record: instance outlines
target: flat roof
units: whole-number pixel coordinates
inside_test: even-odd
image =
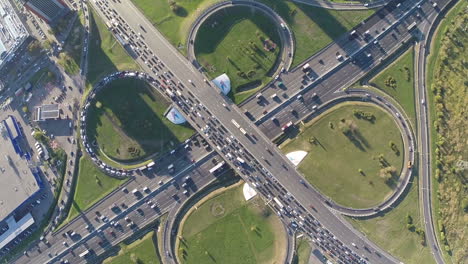
[[[22,218],[17,222],[14,220],[14,216],[7,219],[7,223],[9,228],[6,232],[1,235],[0,236],[0,249],[1,249],[14,239],[20,234],[36,222],[34,220],[30,213],[28,213]]]
[[[36,180],[36,179],[28,165],[28,161],[20,156],[15,150],[13,144],[5,130],[0,128],[0,144],[1,148],[0,155],[0,181],[1,185],[0,190],[0,222],[9,215],[32,195],[40,189]],[[2,127],[7,122],[1,122]]]
[[[50,104],[48,105],[43,105],[36,108],[36,111],[34,119],[36,121],[41,121],[49,119],[55,119],[59,117],[60,115],[59,105],[57,104]]]
[[[9,60],[12,56],[16,50],[24,41],[29,34],[26,29],[23,23],[19,18],[15,12],[15,9],[11,5],[8,0],[0,0],[0,56],[4,51],[7,55],[0,59],[0,66],[2,66],[4,62]]]
[[[12,139],[16,139],[18,136],[18,132],[14,124],[14,121],[12,117],[10,117],[12,116],[8,117],[5,121],[8,127],[11,134]]]

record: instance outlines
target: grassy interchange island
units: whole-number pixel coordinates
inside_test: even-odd
[[[399,177],[403,164],[403,144],[400,131],[391,116],[378,108],[367,104],[347,104],[337,106],[301,127],[302,132],[294,139],[286,142],[280,146],[284,154],[299,150],[309,152],[298,168],[309,182],[322,192],[340,205],[358,208],[367,208],[380,203],[392,192]],[[363,118],[359,115],[369,114],[369,119]],[[389,146],[393,143],[394,147]]]
[[[100,155],[119,162],[127,162],[140,161],[154,154],[157,155],[166,152],[175,147],[193,134],[194,130],[189,125],[175,125],[163,116],[170,103],[161,95],[145,82],[138,79],[126,78],[112,81],[97,94],[88,118],[87,126],[90,142],[96,141],[101,153]]]

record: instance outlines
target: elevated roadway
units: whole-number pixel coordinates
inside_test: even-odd
[[[354,243],[358,246],[351,250],[352,254],[365,257],[372,263],[395,263],[399,261],[387,254],[349,227],[340,217],[335,215],[325,206],[321,202],[320,198],[310,192],[311,186],[301,183],[301,177],[289,162],[276,149],[263,134],[244,117],[242,112],[237,109],[231,102],[218,93],[218,90],[209,83],[205,83],[201,74],[166,41],[136,9],[131,3],[111,4],[132,28],[137,30],[139,23],[150,29],[151,38],[144,36],[149,49],[159,56],[165,67],[175,73],[172,79],[177,80],[178,86],[170,89],[177,89],[186,96],[196,99],[197,103],[203,110],[197,111],[201,116],[192,112],[184,113],[182,104],[180,107],[189,121],[216,149],[218,138],[209,130],[218,130],[221,135],[231,137],[231,143],[225,145],[226,151],[218,150],[220,155],[248,181],[262,183],[265,187],[259,187],[258,190],[266,197],[273,195],[280,198],[282,202],[293,205],[302,216],[313,221],[317,221],[326,234],[331,235],[346,245]],[[226,154],[229,154],[249,160],[253,165],[245,167]],[[423,18],[428,21],[435,17],[434,11],[426,10],[430,12]],[[152,68],[148,66],[141,60],[137,60],[148,72],[152,72]],[[287,216],[286,219],[291,221],[291,229],[297,228],[293,217]],[[437,1],[438,7],[443,8],[448,1]],[[422,1],[423,9],[431,6],[429,3]],[[314,237],[318,234],[310,229],[310,237]],[[246,131],[247,136],[242,133],[239,127]],[[275,191],[271,192],[271,185]],[[235,120],[236,126],[231,120]],[[339,83],[344,86],[344,82]]]
[[[285,191],[291,193],[294,200],[303,207],[302,211],[305,217],[313,217],[323,224],[327,230],[332,230],[335,236],[348,245],[355,241],[372,249],[370,254],[361,247],[353,250],[359,252],[355,255],[365,255],[371,262],[388,263],[394,263],[398,261],[387,254],[376,246],[365,240],[358,237],[320,202],[316,195],[309,191],[312,187],[306,183],[301,183],[302,178],[293,166],[257,128],[249,122],[240,110],[231,102],[220,94],[218,89],[204,81],[204,76],[200,74],[195,67],[177,52],[172,46],[131,3],[111,4],[118,14],[122,16],[131,29],[138,30],[139,24],[146,28],[147,33],[142,34],[145,44],[173,74],[169,77],[178,85],[172,85],[161,88],[162,92],[170,96],[176,103],[188,97],[195,99],[197,103],[183,104],[179,108],[186,118],[205,138],[220,155],[246,180],[256,176],[261,176],[275,179],[275,185],[281,186]],[[236,162],[234,156],[245,158],[252,165],[243,170]],[[231,144],[224,143],[225,150],[218,150],[220,138],[230,137]],[[183,96],[172,96],[164,89],[169,89],[180,92]],[[199,106],[202,110],[187,112],[195,105]],[[315,204],[320,214],[311,209],[310,204]],[[142,68],[149,72],[153,70],[144,63]],[[245,134],[239,128],[243,127]],[[210,132],[216,130],[216,133]]]

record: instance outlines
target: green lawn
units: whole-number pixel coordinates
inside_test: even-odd
[[[347,218],[353,226],[365,234],[371,240],[383,249],[387,251],[404,263],[413,264],[425,263],[426,264],[435,263],[429,248],[421,245],[421,240],[416,232],[408,230],[407,225],[407,215],[411,216],[416,228],[420,228],[424,229],[420,212],[418,190],[418,177],[416,176],[408,193],[400,204],[385,215],[365,220],[359,220]]]
[[[175,125],[163,116],[170,103],[162,95],[144,81],[133,78],[117,79],[108,84],[96,97],[88,117],[88,135],[91,143],[96,140],[100,149],[106,154],[100,156],[106,156],[117,161],[136,161],[156,153],[164,153],[191,136],[195,131],[188,125]],[[100,108],[96,106],[102,104]]]
[[[64,69],[66,73],[70,75],[74,75],[79,73],[79,66],[75,60],[66,52],[61,52],[63,53],[60,53],[58,62]]]
[[[178,15],[171,11],[169,4],[167,0],[131,0],[153,24],[159,31],[161,31],[172,44],[181,49],[180,51],[185,54],[186,50],[186,39],[191,25],[202,12],[205,9],[209,6],[222,0],[180,0],[176,3],[181,7],[183,12],[179,15]]]
[[[80,66],[82,55],[83,42],[84,28],[84,15],[81,9],[78,13],[78,16],[69,35],[65,42],[64,46],[64,50],[73,60],[78,67]]]
[[[184,263],[210,263],[214,262],[226,264],[251,263],[279,263],[279,255],[283,254],[285,236],[281,224],[273,213],[258,197],[248,202],[244,200],[242,192],[242,185],[221,193],[197,206],[197,210],[190,214],[183,225],[179,251],[179,259]]]
[[[289,1],[277,0],[260,0],[272,8],[286,20],[293,31],[296,42],[296,48],[294,57],[293,66],[297,65],[330,43],[335,39],[355,26],[375,12],[374,10],[347,11],[336,11],[294,3]],[[180,48],[181,52],[185,54],[186,50],[186,40],[190,26],[201,13],[209,6],[221,0],[181,0],[176,3],[185,10],[186,14],[181,16],[175,15],[170,9],[168,1],[164,0],[132,0],[159,31],[163,33],[173,45]]]
[[[119,43],[115,39],[105,24],[95,12],[92,8],[89,8],[90,12],[90,26],[91,34],[89,42],[88,61],[87,81],[92,84],[98,81],[106,75],[113,72],[123,70],[139,70],[138,66]]]
[[[411,48],[379,74],[370,80],[370,82],[376,85],[380,89],[395,99],[403,108],[414,125],[416,122],[415,101],[414,78],[414,50],[412,46]]]
[[[204,67],[210,77],[214,78],[221,74],[226,73],[231,80],[232,94],[235,103],[239,103],[256,91],[255,87],[263,86],[270,78],[266,76],[271,74],[281,48],[281,41],[275,25],[273,21],[263,13],[259,12],[252,13],[247,7],[233,7],[223,11],[219,12],[210,17],[200,28],[197,35],[195,43],[195,51],[197,59]],[[264,49],[264,45],[268,40],[272,41],[276,47],[271,50]]]
[[[293,68],[326,46],[334,40],[349,30],[374,13],[374,10],[344,11],[337,11],[314,7],[283,0],[260,0],[274,9],[288,24],[293,32],[295,39],[295,51],[293,63]]]
[[[85,156],[79,159],[79,165],[78,176],[76,184],[72,206],[71,207],[67,219],[64,223],[68,222],[78,215],[82,211],[84,211],[120,185],[124,183],[127,180],[120,180],[108,176],[99,170],[87,156]]]
[[[107,259],[102,263],[111,264],[127,264],[131,263],[146,264],[159,264],[161,263],[156,253],[157,249],[153,241],[153,238],[155,235],[154,231],[149,233],[140,239],[128,245],[121,244],[121,249],[118,255]]]
[[[339,204],[356,208],[369,207],[382,202],[392,191],[401,171],[403,163],[403,153],[397,155],[390,147],[390,141],[394,142],[400,152],[404,149],[400,132],[393,119],[385,112],[376,107],[365,104],[347,104],[336,107],[327,113],[322,114],[318,120],[314,120],[302,127],[304,131],[295,139],[281,146],[283,154],[298,150],[308,151],[308,154],[299,165],[298,169],[310,183],[317,187],[321,192],[330,197]],[[353,113],[354,109],[374,114],[375,122],[357,118]],[[380,176],[382,164],[386,167],[394,167],[394,173],[388,181]],[[352,132],[350,136],[346,136],[342,131],[349,127]],[[382,154],[385,161],[379,162],[379,154]],[[345,124],[340,120],[346,119]],[[362,168],[362,174],[358,170]]]
[[[309,259],[312,252],[311,250],[312,250],[310,243],[306,238],[301,238],[296,241],[297,245],[296,243],[297,264],[307,264],[309,263]]]

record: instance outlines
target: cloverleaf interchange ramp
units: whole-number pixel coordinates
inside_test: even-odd
[[[253,168],[245,168],[243,172],[241,167],[220,151],[222,156],[249,181],[249,174],[260,177],[262,181],[278,189],[274,194],[279,195],[287,191],[293,194],[293,199],[280,199],[286,204],[296,204],[300,210],[300,214],[315,223],[314,220],[326,225],[326,232],[330,232],[348,245],[352,242],[357,243],[360,247],[351,251],[368,256],[373,263],[397,263],[398,261],[384,252],[341,222],[340,217],[331,213],[328,208],[321,203],[320,197],[310,192],[311,186],[304,186],[298,183],[301,177],[282,155],[278,152],[260,130],[272,124],[260,124],[258,128],[252,125],[233,104],[226,100],[226,106],[219,104],[226,99],[216,93],[216,88],[207,85],[197,71],[144,19],[130,3],[112,5],[125,19],[130,26],[135,29],[139,23],[150,29],[148,34],[154,37],[145,41],[175,75],[183,87],[176,87],[185,97],[190,92],[207,108],[202,112],[205,119],[195,117],[192,123],[213,146],[217,145],[216,139],[210,139],[210,133],[203,129],[210,120],[218,120],[220,124],[209,129],[226,129],[226,133],[234,136],[235,140],[234,149],[242,149],[248,159],[252,161]],[[304,87],[304,97],[310,96],[307,91],[323,92],[319,97],[325,102],[339,95],[339,87],[345,87],[351,80],[342,80],[343,77],[360,70],[367,70],[375,65],[364,58],[368,55],[354,57],[359,64],[352,63],[352,59],[345,61],[341,67],[335,71],[332,75],[317,82],[317,86],[309,87]],[[437,15],[426,1],[421,1],[427,20],[431,21]],[[252,136],[254,143],[241,134],[236,126],[229,121],[233,119]],[[372,58],[381,56],[377,48],[368,46]],[[311,202],[316,206],[317,212],[312,211],[307,207]],[[399,42],[409,38],[407,34],[397,37]],[[447,1],[438,1],[439,6],[444,7]],[[304,228],[311,235],[315,234],[312,229]],[[413,15],[417,6],[411,6],[410,10]],[[372,252],[364,251],[363,246],[370,248]],[[280,112],[280,107],[276,107],[270,113],[275,111]],[[263,189],[258,189],[263,195],[267,194]],[[264,151],[269,148],[273,155]],[[334,59],[333,50],[329,60]],[[149,72],[148,67],[143,65],[144,69]],[[282,118],[292,118],[285,114]],[[335,79],[336,73],[342,73]],[[287,107],[297,104],[292,102]],[[395,42],[389,42],[390,46]]]

